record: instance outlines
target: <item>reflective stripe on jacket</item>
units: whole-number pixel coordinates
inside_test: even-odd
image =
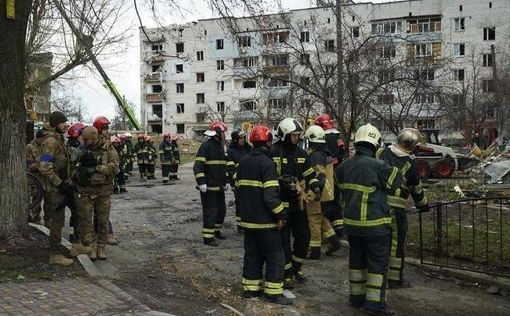
[[[226,159],[224,149],[222,143],[213,136],[201,145],[197,153],[193,169],[196,181],[198,185],[207,184],[207,191],[222,191],[224,186],[227,184],[228,180],[226,166]]]

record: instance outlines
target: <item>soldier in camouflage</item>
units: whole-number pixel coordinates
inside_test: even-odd
[[[105,246],[107,239],[110,209],[111,205],[111,196],[113,193],[113,181],[115,176],[119,170],[119,158],[117,152],[110,142],[103,137],[99,137],[96,127],[86,127],[82,134],[85,143],[80,155],[79,162],[75,176],[77,189],[75,193],[75,198],[78,210],[80,221],[80,231],[79,235],[82,239],[83,244],[92,248],[88,256],[93,260],[100,258],[102,260],[106,259]],[[92,214],[96,211],[98,227],[95,234],[92,223]]]
[[[49,116],[49,124],[44,124],[43,129],[44,134],[42,143],[39,169],[45,193],[45,210],[47,210],[51,218],[50,225],[50,252],[49,263],[59,265],[67,266],[72,264],[73,260],[66,257],[60,253],[59,249],[62,236],[61,232],[64,225],[66,199],[72,193],[73,189],[70,183],[70,159],[69,152],[65,143],[63,135],[67,119],[63,113],[56,111]]]
[[[28,171],[35,175],[39,178],[39,170],[41,151],[41,146],[44,139],[44,134],[42,130],[38,130],[36,134],[36,138],[26,145],[25,149],[27,166]],[[29,222],[36,223],[40,223],[41,218],[40,217],[41,209],[41,205],[39,205],[32,210],[29,216]]]

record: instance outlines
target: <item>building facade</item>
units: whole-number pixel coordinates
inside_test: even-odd
[[[335,108],[337,91],[334,72],[338,71],[336,15],[332,7],[315,7],[255,18],[223,19],[210,19],[158,29],[146,29],[147,36],[140,30],[141,78],[141,118],[148,131],[156,133],[169,132],[192,138],[201,135],[211,120],[220,119],[237,128],[260,122],[270,124],[287,115],[299,116],[305,119],[323,111],[330,111]],[[462,108],[479,107],[481,103],[489,105],[483,111],[487,122],[495,121],[497,116],[494,82],[496,61],[503,61],[510,44],[510,0],[409,0],[380,3],[351,3],[343,6],[342,27],[345,97],[350,115],[357,114],[351,122],[374,121],[384,129],[386,125],[411,125],[424,128],[462,128],[452,124],[447,112],[458,105],[462,98]]]

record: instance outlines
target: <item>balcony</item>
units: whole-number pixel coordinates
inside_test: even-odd
[[[161,81],[162,75],[161,77],[161,72],[152,72],[150,73],[146,73],[144,76],[145,81]]]
[[[165,56],[165,51],[150,51],[152,52],[147,52],[145,57],[145,61],[150,64],[164,62],[165,59],[164,54]]]
[[[148,113],[148,117],[147,118],[148,122],[161,122],[162,120],[162,111],[153,111],[152,113]]]
[[[146,102],[150,103],[157,102],[163,102],[165,99],[165,93],[163,92],[161,93],[147,93],[145,94],[145,98]]]

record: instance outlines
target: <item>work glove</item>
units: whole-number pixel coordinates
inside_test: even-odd
[[[417,207],[418,209],[421,213],[430,211],[430,205],[428,204],[427,204]]]
[[[96,167],[96,172],[100,174],[106,174],[108,171],[108,167],[105,165],[100,165]]]
[[[283,210],[277,214],[275,214],[275,218],[276,216],[278,227],[277,225],[278,230],[282,230],[284,227],[287,221],[288,217],[288,211],[285,209]]]
[[[63,193],[61,194],[66,194],[66,195],[72,192],[73,190],[72,186],[66,182],[62,181],[58,186],[57,188],[58,192]]]
[[[225,187],[224,185],[224,190],[226,191],[230,191],[231,189],[231,187],[230,183],[226,183]]]
[[[207,189],[207,184],[202,184],[198,186],[199,191],[202,193],[206,193]]]

